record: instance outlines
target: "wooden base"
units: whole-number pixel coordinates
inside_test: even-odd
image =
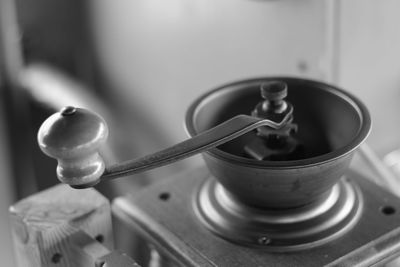
[[[113,211],[118,217],[138,231],[169,260],[173,262],[173,266],[311,266],[373,266],[380,265],[400,255],[400,200],[383,189],[370,182],[355,172],[349,171],[346,177],[360,187],[364,201],[364,208],[359,221],[348,233],[326,244],[308,249],[289,252],[268,252],[264,249],[247,247],[229,242],[213,234],[201,224],[193,208],[194,198],[201,184],[210,177],[208,170],[201,168],[166,180],[162,183],[157,183],[136,194],[118,198],[113,202]]]
[[[17,267],[44,267],[48,266],[67,267],[86,267],[90,266],[103,267],[140,267],[126,255],[112,250],[113,242],[110,205],[107,199],[94,189],[75,190],[66,185],[58,185],[35,194],[16,203],[10,207],[10,214]]]

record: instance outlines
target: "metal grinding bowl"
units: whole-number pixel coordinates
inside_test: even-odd
[[[225,85],[208,92],[196,100],[189,108],[186,115],[186,127],[189,134],[193,136],[213,127],[230,118],[240,114],[250,114],[260,100],[260,85],[265,82],[272,81],[282,81],[288,84],[288,95],[287,99],[294,107],[294,121],[298,126],[298,132],[295,136],[304,147],[304,156],[288,161],[260,161],[249,158],[243,153],[243,147],[256,137],[256,132],[246,134],[234,140],[202,154],[211,173],[233,198],[245,204],[261,208],[270,208],[277,209],[298,207],[324,200],[329,194],[333,185],[345,174],[356,148],[368,137],[371,126],[370,116],[365,106],[354,96],[336,87],[316,81],[283,77],[268,77],[241,81]]]

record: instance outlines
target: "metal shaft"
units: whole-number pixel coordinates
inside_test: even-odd
[[[166,149],[138,159],[131,160],[116,164],[107,168],[101,178],[101,180],[106,180],[141,172],[166,165],[183,159],[213,148],[236,138],[261,126],[268,126],[275,129],[279,129],[291,118],[289,113],[281,122],[277,123],[267,119],[261,119],[246,115],[239,115],[223,123],[200,134]]]

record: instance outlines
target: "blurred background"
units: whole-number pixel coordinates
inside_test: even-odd
[[[38,0],[34,1],[2,0],[0,4],[0,233],[1,240],[0,255],[3,266],[13,266],[12,247],[7,215],[9,206],[17,200],[56,184],[55,171],[56,162],[43,155],[36,146],[36,133],[43,120],[53,112],[67,105],[90,108],[105,117],[111,129],[110,140],[105,152],[109,161],[119,161],[158,150],[186,138],[183,123],[186,109],[195,98],[207,91],[228,82],[262,76],[284,75],[315,79],[338,85],[359,97],[369,108],[373,121],[373,129],[368,143],[376,160],[381,160],[400,146],[399,130],[400,126],[400,18],[398,14],[400,2],[395,0],[374,1],[312,0],[189,0],[140,0],[136,1],[78,0]],[[135,180],[122,179],[97,188],[110,198],[136,190],[162,177],[201,163],[195,158],[137,176]]]

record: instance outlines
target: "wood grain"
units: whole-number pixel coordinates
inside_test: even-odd
[[[95,240],[99,240],[107,249],[112,250],[113,246],[111,215],[109,201],[99,193],[93,189],[75,190],[66,185],[59,185],[47,190],[31,196],[18,202],[10,208],[10,213],[17,266],[37,267],[42,266],[72,266],[76,267],[83,266],[93,266],[90,258],[84,253],[76,253],[76,242],[69,238],[78,232],[82,231]]]

